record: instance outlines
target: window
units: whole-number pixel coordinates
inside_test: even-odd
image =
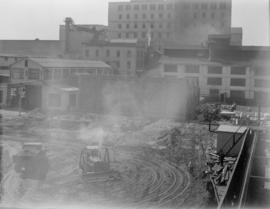
[[[137,29],[137,23],[134,23],[134,28]]]
[[[222,85],[222,79],[221,78],[213,77],[209,77],[207,80],[207,84],[210,85]]]
[[[202,14],[202,18],[206,18],[206,13],[204,11]]]
[[[97,48],[95,53],[96,55],[96,57],[99,57],[99,50]]]
[[[134,38],[137,38],[138,36],[137,32],[134,32],[133,34]]]
[[[142,32],[141,36],[143,37],[141,38],[145,38],[146,36],[146,32]]]
[[[127,52],[127,57],[131,57],[131,51],[129,49]]]
[[[89,50],[87,48],[85,51],[85,57],[89,57]]]
[[[188,3],[184,3],[184,7],[183,5],[184,9],[190,9],[190,4]]]
[[[210,9],[216,9],[217,7],[216,3],[211,3],[210,7],[212,8]]]
[[[127,13],[126,18],[129,19],[130,17],[129,13],[128,15]]]
[[[264,88],[269,88],[270,86],[270,81],[269,80],[259,79],[255,79],[255,87]]]
[[[28,67],[28,60],[25,60],[25,67]]]
[[[131,69],[131,62],[129,61],[127,61],[127,69]]]
[[[55,68],[53,74],[54,72],[54,80],[58,80],[61,79],[61,71],[56,69]]]
[[[143,22],[142,28],[146,28],[145,22],[144,24]]]
[[[47,80],[52,80],[52,70],[45,70],[44,73],[44,79]]]
[[[142,5],[142,10],[147,10],[147,5],[145,4]]]
[[[215,13],[211,13],[211,18],[214,19],[215,17]]]
[[[162,28],[163,26],[161,22],[159,25],[159,28]]]
[[[177,69],[177,65],[173,64],[164,64],[164,72],[166,72],[173,73],[179,71]]]
[[[118,61],[115,62],[117,68],[120,68],[120,62]]]
[[[123,5],[119,5],[118,7],[118,11],[122,11],[123,9]]]
[[[193,3],[192,6],[193,9],[198,9],[199,8],[199,4],[197,3]]]
[[[225,16],[226,15],[222,12],[221,14],[221,18],[224,18]]]
[[[171,23],[168,23],[167,26],[168,29],[172,28],[171,27]]]
[[[259,91],[255,91],[254,94],[255,99],[257,103],[262,103],[269,104],[270,96],[269,92]]]
[[[174,7],[173,6],[172,4],[167,4],[167,9],[170,10]]]
[[[222,67],[220,66],[208,66],[208,74],[222,74]]]
[[[159,3],[158,8],[159,10],[163,10],[164,9],[164,5],[160,4]]]
[[[121,29],[122,27],[122,25],[120,24],[118,24],[118,29]]]
[[[134,19],[138,19],[138,14],[134,14]]]
[[[245,75],[246,73],[246,67],[241,67],[243,66],[239,67],[231,67],[231,74],[236,75]]]
[[[117,50],[116,55],[118,57],[120,57],[120,50]]]
[[[134,4],[133,9],[137,11],[138,9],[139,11],[139,5],[135,5]]]
[[[126,28],[129,29],[129,24],[126,24]]]
[[[4,57],[4,60],[7,61],[8,61],[8,57]]]
[[[118,19],[122,19],[122,15],[120,14],[119,13]]]
[[[108,48],[106,51],[106,56],[109,57],[110,55],[110,50]]]
[[[151,19],[154,19],[154,14],[151,14]]]
[[[171,19],[171,13],[168,14],[168,19]]]
[[[142,17],[144,19],[146,19],[146,14],[143,14]]]
[[[77,103],[77,95],[73,93],[69,95],[69,103],[70,107],[76,107]]]
[[[197,65],[186,65],[185,68],[185,73],[199,73],[199,66]]]
[[[153,29],[154,27],[154,23],[151,23],[150,27]]]
[[[129,33],[127,32],[125,36],[127,37],[125,38],[129,38]]]
[[[159,31],[158,36],[161,40],[162,36],[162,33],[160,32]]]
[[[246,84],[246,80],[245,79],[237,78],[232,78],[231,81],[231,86],[245,86]]]
[[[220,9],[226,9],[226,3],[221,2],[219,6]]]
[[[155,4],[151,4],[150,6],[150,10],[155,10],[156,9],[156,5]]]
[[[70,70],[68,69],[64,69],[63,72],[63,78],[65,78],[65,79],[69,77],[70,73]]]
[[[121,33],[118,33],[118,38],[121,39]]]
[[[61,105],[61,95],[59,94],[54,93],[50,93],[49,96],[49,106],[54,107],[60,107]]]
[[[219,89],[209,89],[209,95],[212,97],[218,97],[219,95]]]
[[[207,4],[206,3],[202,3],[201,5],[201,9],[207,9]]]
[[[4,91],[0,90],[0,103],[4,102],[3,101],[3,92]]]
[[[126,7],[126,10],[130,10],[131,8],[131,6],[130,5],[126,5],[125,9]]]
[[[197,19],[197,13],[194,13],[193,16],[194,19]]]
[[[160,20],[162,17],[163,19],[163,14],[161,12],[159,15]]]
[[[22,68],[13,68],[12,71],[12,78],[15,79],[24,79],[24,69]]]
[[[32,79],[39,80],[40,78],[40,70],[39,69],[29,68],[28,71],[28,79]]]

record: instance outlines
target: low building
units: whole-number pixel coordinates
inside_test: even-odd
[[[111,75],[113,70],[105,63],[98,61],[73,60],[40,58],[26,58],[10,66],[10,82],[8,85],[8,92],[7,96],[8,102],[8,106],[17,108],[20,106],[24,109],[30,109],[41,108],[47,110],[58,110],[63,111],[76,109],[78,105],[79,88],[73,85],[70,79],[78,74]]]
[[[82,52],[84,59],[93,60],[97,60],[104,61],[114,69],[115,74],[134,75],[138,72],[143,71],[145,59],[146,48],[144,42],[141,42],[136,39],[125,40],[123,39],[115,39],[107,41],[103,41],[84,43]]]
[[[269,83],[270,79],[269,69],[270,63],[270,47],[246,46],[235,46],[229,45],[230,41],[225,36],[221,43],[209,44],[209,47],[199,46],[177,46],[164,49],[164,54],[159,62],[159,66],[155,71],[162,77],[194,77],[199,79],[200,90],[201,96],[216,98],[216,100],[220,100],[230,102],[235,102],[243,104],[257,104],[258,102],[261,104],[270,104],[270,87]]]

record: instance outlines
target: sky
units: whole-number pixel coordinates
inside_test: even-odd
[[[0,0],[1,5],[0,20],[1,29],[0,30],[0,39],[33,39],[37,38],[45,40],[54,40],[59,38],[59,25],[64,23],[65,17],[72,17],[75,23],[80,24],[108,24],[108,2],[115,1],[116,0]],[[243,27],[243,45],[269,45],[269,29],[268,0],[232,0],[232,27]]]

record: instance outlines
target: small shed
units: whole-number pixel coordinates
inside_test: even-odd
[[[218,153],[221,149],[222,150],[224,155],[225,154],[229,151],[230,152],[226,155],[229,156],[237,156],[239,153],[243,141],[244,135],[247,130],[247,127],[242,126],[224,125],[220,125],[216,131],[217,133],[217,151]]]

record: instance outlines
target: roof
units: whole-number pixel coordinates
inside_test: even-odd
[[[240,134],[244,133],[247,129],[247,127],[241,126],[225,125],[220,125],[216,131],[216,132],[220,132],[233,133],[240,133]]]
[[[84,42],[81,44],[88,46],[115,46],[120,47],[118,46],[127,47],[131,47],[144,46],[144,43],[135,39],[113,39],[109,40],[104,40],[96,41]]]
[[[29,59],[35,62],[44,67],[49,68],[110,68],[110,66],[105,63],[101,61],[85,60],[79,60],[65,59],[61,59],[43,58],[31,58]]]
[[[62,45],[61,41],[57,40],[0,40],[0,53],[3,54],[9,54],[13,55],[27,57],[25,56],[42,57],[57,57],[62,54]]]
[[[162,56],[160,60],[159,59],[159,63],[165,63],[178,64],[182,63],[180,64],[202,64],[213,65],[217,65],[221,66],[222,65],[218,62],[212,61],[207,60],[209,59],[203,58],[195,58],[197,57],[191,58],[186,58],[176,57]]]

